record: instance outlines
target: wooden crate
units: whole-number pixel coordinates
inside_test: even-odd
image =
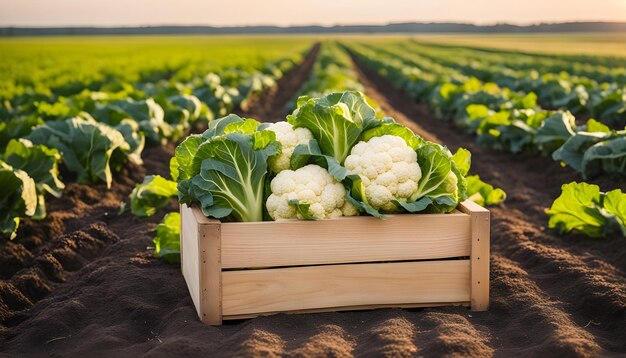
[[[489,302],[489,211],[470,201],[464,201],[453,214],[414,214],[392,215],[383,220],[366,216],[317,221],[297,221],[225,223],[205,217],[199,208],[181,205],[181,261],[182,271],[200,319],[205,323],[219,325],[223,320],[246,318],[277,313],[337,311],[386,307],[427,307],[449,305],[462,305],[478,311],[486,310]]]

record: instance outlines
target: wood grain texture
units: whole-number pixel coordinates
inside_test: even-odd
[[[404,215],[389,216],[386,221],[371,217],[357,217],[320,221],[293,221],[250,223],[222,223],[204,216],[199,208],[181,205],[181,267],[198,313],[203,322],[219,326],[223,319],[237,319],[282,312],[317,312],[388,307],[431,307],[445,305],[469,305],[474,310],[487,310],[489,298],[489,211],[471,202],[464,202],[452,214]]]
[[[403,215],[390,216],[383,220],[372,217],[355,217],[318,221],[299,221],[295,220],[274,222],[236,223],[222,223],[222,268],[246,268],[363,262],[395,261],[461,257],[470,256],[470,218],[468,214],[458,212],[449,214]]]
[[[471,263],[470,268],[471,290],[470,299],[472,311],[484,311],[488,309],[489,304],[490,266],[490,214],[488,210],[470,201],[465,201],[459,207],[460,210],[468,213],[471,217]]]
[[[470,200],[466,200],[459,204],[457,208],[460,212],[471,215],[473,213],[487,213],[490,211],[489,210],[481,206]]]
[[[182,272],[189,290],[193,302],[200,317],[200,268],[199,259],[198,236],[198,224],[190,208],[183,204],[180,206],[181,222],[181,264]]]
[[[404,304],[371,305],[350,306],[336,307],[332,307],[313,309],[296,310],[284,312],[278,311],[274,312],[270,312],[235,315],[227,315],[223,316],[223,320],[246,319],[261,316],[271,315],[280,313],[295,314],[330,312],[342,311],[365,310],[389,308],[418,308],[431,307],[454,306],[461,306],[470,307],[470,302],[466,302],[443,302]]]
[[[199,223],[199,227],[200,271],[200,306],[201,320],[206,323],[214,325],[218,325],[222,323],[222,279],[221,254],[221,225],[219,221]]]
[[[470,261],[458,260],[334,265],[268,269],[225,271],[222,274],[223,287],[222,306],[224,316],[253,314],[334,307],[346,307],[370,305],[385,305],[390,306],[406,304],[451,302],[465,302],[470,300]]]

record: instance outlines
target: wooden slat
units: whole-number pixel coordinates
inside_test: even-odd
[[[200,316],[200,273],[198,241],[198,224],[191,209],[184,205],[180,205],[181,222],[181,255],[181,264],[182,272],[186,282],[195,307]]]
[[[205,216],[200,208],[196,206],[192,206],[191,210],[195,219],[198,223],[199,224],[215,224],[220,223],[220,221],[215,219],[209,218]]]
[[[371,305],[351,306],[337,307],[333,307],[314,309],[296,310],[284,312],[277,311],[275,312],[267,312],[255,314],[229,315],[223,316],[224,321],[225,320],[246,319],[261,316],[271,315],[281,313],[295,314],[310,313],[332,312],[341,311],[369,310],[387,308],[418,308],[431,307],[454,306],[464,306],[469,307],[471,302],[448,302],[440,303],[434,302],[432,303],[401,304]]]
[[[470,216],[460,212],[448,214],[404,215],[389,216],[384,220],[372,217],[355,217],[316,221],[291,221],[240,223],[222,223],[222,268],[246,268],[363,262],[416,260],[470,256]]]
[[[490,254],[490,214],[488,210],[470,201],[465,201],[459,207],[459,209],[471,215],[471,263],[470,268],[471,290],[470,299],[472,311],[484,311],[488,309],[489,303],[489,294],[490,274],[489,270]]]
[[[220,227],[221,223],[217,220],[206,218],[199,209],[194,207],[190,208],[183,204],[180,209],[182,223],[181,230],[181,254],[181,264],[183,273],[195,307],[200,318],[204,322],[210,324],[221,324],[222,320],[221,307],[221,269],[220,246]]]
[[[224,271],[222,275],[223,288],[222,297],[222,307],[224,316],[333,307],[346,307],[370,305],[395,305],[425,303],[460,302],[470,301],[469,274],[469,260],[458,260],[334,265],[248,270]]]
[[[458,205],[457,209],[461,212],[470,215],[473,213],[489,213],[488,209],[485,208],[481,206],[470,200],[466,200],[464,201]]]

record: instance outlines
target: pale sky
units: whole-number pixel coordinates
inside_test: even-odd
[[[541,22],[586,21],[626,21],[626,0],[401,0],[378,0],[374,1],[358,0],[256,0],[101,0],[0,0],[0,26],[126,26],[149,25],[205,25],[228,26],[268,24],[286,26],[290,25],[381,24],[392,22],[430,21],[435,22],[449,21],[488,24],[503,22],[526,24]]]

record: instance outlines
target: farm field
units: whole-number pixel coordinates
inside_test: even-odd
[[[590,35],[573,35],[565,44],[597,44],[597,51],[570,51],[568,46],[557,48],[549,37],[536,41],[530,36],[510,36],[494,39],[463,37],[268,36],[92,37],[63,37],[0,39],[0,160],[18,168],[19,162],[6,153],[13,151],[49,168],[44,174],[22,166],[34,178],[30,211],[12,204],[26,197],[3,192],[2,236],[0,240],[0,355],[129,355],[406,356],[609,356],[626,354],[626,250],[626,204],[588,220],[585,227],[570,221],[554,225],[562,229],[572,225],[585,232],[557,232],[545,211],[562,192],[562,185],[575,181],[598,185],[602,192],[626,188],[626,64],[621,60],[620,37],[598,41]],[[400,309],[272,316],[227,322],[218,327],[204,325],[198,319],[179,267],[154,256],[153,239],[165,214],[179,210],[175,200],[166,200],[145,217],[137,216],[128,195],[149,174],[169,178],[176,146],[190,133],[202,133],[212,121],[231,112],[267,123],[282,120],[295,109],[298,95],[319,96],[343,90],[362,91],[379,117],[391,117],[423,138],[446,146],[453,152],[462,147],[472,152],[471,174],[506,192],[506,200],[491,205],[491,299],[489,312],[473,312],[464,307]],[[59,150],[33,153],[18,138]],[[24,178],[3,166],[6,176]],[[502,48],[507,51],[483,51],[482,47]],[[92,141],[80,141],[87,133]],[[484,195],[481,204],[491,204]]]
[[[459,34],[431,35],[415,36],[421,41],[443,44],[471,46],[516,51],[552,54],[558,53],[563,54],[577,55],[581,54],[622,57],[626,57],[626,50],[623,45],[626,40],[626,34],[622,33],[566,33],[562,34],[491,34],[487,35],[475,34]]]

